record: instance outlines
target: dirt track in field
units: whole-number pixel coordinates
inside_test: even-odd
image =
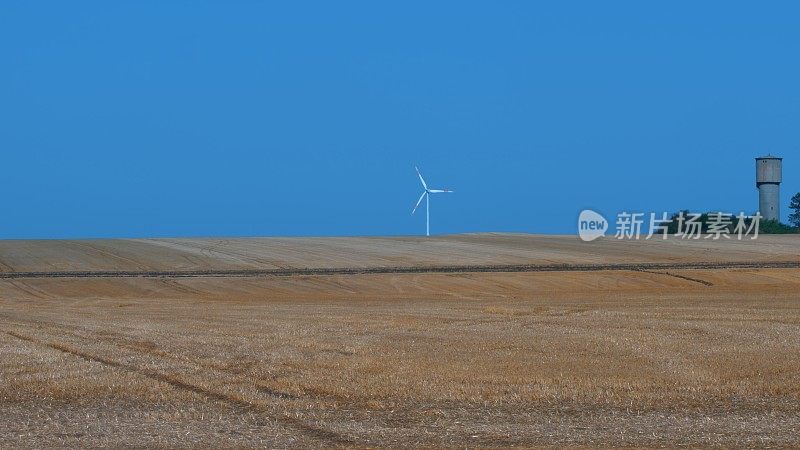
[[[761,243],[701,242],[702,251],[687,252],[686,243],[581,243],[565,237],[489,235],[444,237],[431,240],[375,238],[288,240],[206,240],[132,241],[0,241],[0,301],[0,439],[7,447],[86,446],[391,446],[800,446],[800,300],[799,241],[793,237],[768,237]],[[570,267],[540,271],[469,271],[469,267],[515,266]],[[151,273],[159,276],[75,276],[79,271]],[[16,276],[22,272],[67,273],[56,277]],[[226,276],[224,271],[256,271],[258,276]],[[415,256],[419,248],[431,245],[426,257]],[[420,271],[390,271],[399,267],[424,268]],[[171,271],[193,276],[163,276]]]
[[[0,272],[0,279],[53,278],[152,278],[156,277],[179,278],[237,278],[278,276],[282,277],[303,276],[352,275],[390,274],[482,273],[549,272],[627,271],[685,270],[704,269],[766,269],[775,268],[796,269],[800,268],[800,262],[785,261],[779,262],[744,263],[728,262],[658,263],[616,264],[568,264],[546,265],[476,265],[412,267],[332,268],[282,269],[256,270],[200,271],[61,271],[37,272]]]

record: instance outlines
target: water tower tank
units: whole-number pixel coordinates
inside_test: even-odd
[[[780,220],[780,192],[779,187],[782,180],[782,158],[769,155],[756,158],[756,185],[759,191],[759,211],[763,218],[769,220]]]

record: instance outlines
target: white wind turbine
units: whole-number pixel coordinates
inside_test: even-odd
[[[430,236],[430,194],[441,193],[450,193],[454,191],[447,189],[429,189],[418,168],[415,166],[416,171],[424,189],[424,190],[414,208],[413,209],[411,214],[413,215],[423,199],[423,197],[426,198],[426,236]]]

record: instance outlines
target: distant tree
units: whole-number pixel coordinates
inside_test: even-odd
[[[789,207],[792,212],[789,217],[789,222],[792,226],[796,228],[800,228],[800,193],[796,193],[791,199]]]
[[[788,225],[782,223],[777,220],[770,220],[762,219],[759,225],[761,235],[762,234],[790,234],[797,233],[799,230]]]
[[[787,234],[800,233],[800,227],[796,226],[794,227],[784,224],[777,220],[771,220],[761,219],[759,223],[759,233],[764,234]],[[679,230],[679,225],[681,225],[681,232],[688,232],[687,226],[688,218],[693,214],[688,210],[684,210],[672,215],[667,226],[667,234],[676,234]],[[700,233],[705,234],[709,232],[710,213],[702,213],[693,220],[700,223]],[[795,212],[790,217],[790,222],[795,218],[800,219],[800,192],[793,197],[791,207]],[[734,233],[738,218],[734,215],[727,229],[729,233]],[[744,223],[748,228],[752,220],[751,218],[745,218]],[[682,213],[683,219],[682,224],[680,218]]]

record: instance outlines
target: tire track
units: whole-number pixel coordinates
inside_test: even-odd
[[[52,297],[42,290],[29,285],[23,281],[15,281],[15,279],[9,279],[8,283],[16,289],[27,294],[36,299],[42,300]]]
[[[60,342],[50,342],[37,339],[12,330],[5,330],[5,334],[36,345],[50,348],[73,356],[89,362],[99,363],[109,367],[140,375],[155,381],[167,384],[175,388],[188,391],[198,395],[255,413],[268,414],[283,425],[301,432],[307,436],[335,446],[346,447],[352,447],[358,445],[353,439],[330,430],[315,426],[295,417],[285,414],[275,414],[257,404],[236,396],[214,391],[181,379],[174,375],[119,362],[102,356],[92,354]]]
[[[653,271],[653,270],[640,269],[639,272],[652,274],[665,275],[685,280],[692,282],[701,284],[707,286],[713,286],[713,283],[708,281],[683,275],[673,273],[669,272]]]
[[[151,347],[144,342],[139,342],[123,334],[105,331],[101,334],[96,334],[94,330],[79,326],[65,324],[49,321],[18,318],[12,319],[6,315],[0,313],[7,323],[28,329],[35,328],[45,333],[49,329],[57,329],[59,334],[65,334],[81,341],[87,340],[106,343],[132,352],[138,355],[147,355],[158,358],[168,359],[179,363],[192,365],[201,369],[224,373],[245,384],[250,384],[256,391],[281,400],[295,400],[305,398],[318,400],[322,399],[333,400],[341,405],[365,407],[367,401],[359,401],[339,395],[328,393],[323,394],[306,386],[302,386],[303,394],[297,395],[277,389],[262,381],[253,383],[226,365],[205,360],[172,353],[157,347]]]
[[[218,242],[212,242],[208,245],[195,247],[187,245],[177,241],[169,240],[162,242],[158,240],[144,240],[147,244],[160,246],[172,249],[177,249],[184,252],[198,252],[203,256],[209,259],[213,259],[217,256],[227,257],[227,258],[244,262],[276,267],[280,270],[291,270],[292,266],[284,262],[263,257],[252,256],[244,253],[238,253],[233,250],[227,250],[222,247],[231,240],[221,240]]]
[[[424,266],[352,267],[273,269],[214,270],[168,271],[46,271],[0,272],[0,279],[51,278],[186,278],[209,277],[261,277],[274,276],[279,277],[341,275],[400,274],[453,273],[505,273],[528,272],[580,272],[603,271],[631,271],[741,269],[800,268],[800,261],[784,261],[755,263],[749,262],[707,262],[685,263],[630,263],[608,264],[555,264],[533,265],[486,265]]]
[[[80,248],[85,249],[90,253],[93,252],[97,254],[103,255],[123,262],[132,264],[133,266],[144,270],[147,266],[138,261],[120,255],[91,244],[78,241],[64,241],[69,245],[75,246]]]
[[[127,350],[139,355],[147,355],[158,358],[168,359],[183,364],[188,364],[204,370],[222,372],[245,384],[251,384],[258,391],[278,399],[288,399],[293,400],[305,397],[316,399],[329,398],[331,396],[303,395],[297,395],[277,389],[264,383],[263,381],[254,383],[233,370],[229,366],[202,359],[169,352],[148,341],[138,341],[130,336],[115,332],[103,330],[102,335],[89,328],[48,321],[17,318],[10,320],[8,316],[0,314],[9,324],[30,329],[35,328],[46,333],[47,329],[57,329],[59,333],[83,341],[101,342]],[[356,402],[347,401],[351,406]]]
[[[173,278],[167,277],[161,277],[158,281],[168,289],[172,289],[183,294],[202,295],[204,294],[204,292],[185,285],[178,281]]]

